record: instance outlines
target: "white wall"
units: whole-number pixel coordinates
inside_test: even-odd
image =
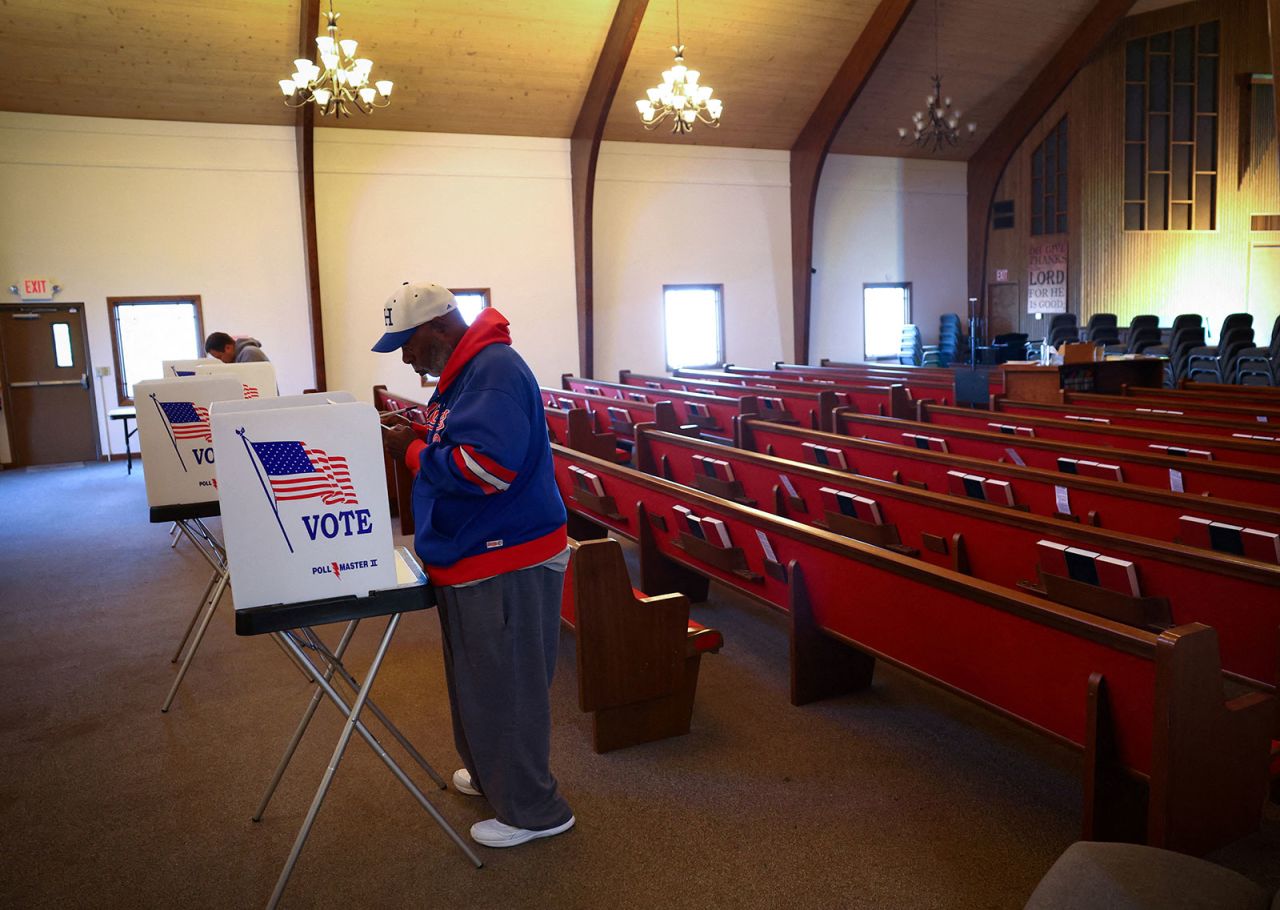
[[[665,370],[662,330],[662,288],[664,284],[723,284],[727,359],[747,366],[771,363],[792,351],[789,203],[789,156],[788,152],[675,145],[604,142],[598,163],[594,213],[594,283],[596,376],[611,379],[622,367],[652,374]]]
[[[559,385],[559,374],[577,370],[576,304],[568,140],[328,129],[316,131],[316,192],[328,386],[368,398],[375,383],[420,398],[424,393],[397,354],[374,354],[368,349],[382,333],[382,307],[387,297],[405,280],[433,281],[448,287],[490,288],[492,305],[510,319],[513,343],[543,384]]]
[[[815,217],[810,356],[814,364],[822,357],[846,361],[863,360],[862,286],[866,282],[912,282],[912,320],[921,327],[926,343],[936,342],[940,315],[951,311],[966,319],[966,164],[961,162],[832,155],[826,161],[818,191]]]
[[[310,342],[307,331],[293,130],[284,128],[0,113],[0,193],[7,213],[0,225],[0,289],[24,277],[49,277],[63,286],[58,302],[84,302],[93,365],[113,368],[99,413],[117,405],[106,297],[200,294],[206,333],[219,330],[257,336],[276,366],[282,392],[296,392],[312,383]],[[111,426],[113,451],[124,451],[119,422]]]

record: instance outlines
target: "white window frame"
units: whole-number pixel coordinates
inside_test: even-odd
[[[684,368],[711,368],[721,366],[725,361],[724,305],[722,284],[663,284],[662,315],[664,360],[668,372]],[[667,313],[667,294],[671,291],[691,291],[711,291],[715,293],[716,323],[716,352],[714,361],[707,363],[672,365],[670,354]]]
[[[904,290],[903,308],[903,325],[911,324],[912,320],[912,282],[876,282],[878,283],[863,283],[862,309],[863,347],[863,359],[869,362],[885,359],[898,360],[900,348],[900,334],[894,338],[892,350],[872,354],[869,347],[867,292],[874,289],[895,288]]]

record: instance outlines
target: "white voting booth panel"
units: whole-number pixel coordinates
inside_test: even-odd
[[[274,365],[269,362],[258,362],[225,364],[212,357],[192,360],[168,360],[161,362],[165,378],[185,378],[208,375],[225,375],[237,377],[243,383],[243,398],[277,397],[278,389]]]
[[[370,591],[394,588],[398,583],[387,497],[381,434],[376,411],[370,404],[338,401],[331,392],[269,401],[233,402],[213,408],[212,422],[215,445],[221,453],[218,474],[224,535],[235,589],[236,610],[346,596],[367,596]]]
[[[233,376],[208,376],[174,380],[147,380],[134,385],[138,430],[144,455],[143,468],[148,504],[157,507],[217,501],[219,497],[215,477],[215,458],[208,412],[213,402],[242,398],[241,382]]]

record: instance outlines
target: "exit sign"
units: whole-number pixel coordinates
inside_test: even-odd
[[[1009,269],[996,269],[995,274],[995,278],[996,282],[1007,282],[1009,278]]]
[[[20,281],[16,287],[19,297],[25,301],[52,300],[55,293],[60,289],[51,279],[43,278],[27,278]]]

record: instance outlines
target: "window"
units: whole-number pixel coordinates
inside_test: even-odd
[[[724,343],[722,293],[722,285],[664,285],[664,337],[667,370],[673,370],[690,367],[705,367],[718,366],[724,362]]]
[[[864,359],[869,361],[881,357],[898,357],[903,326],[911,322],[910,297],[911,285],[907,283],[864,284],[863,301],[864,323]]]
[[[56,368],[74,368],[74,364],[69,323],[52,323],[52,333]]]
[[[1124,220],[1125,230],[1213,230],[1216,226],[1216,200],[1218,105],[1219,24],[1214,21],[1128,41],[1125,48],[1125,123]]]
[[[133,403],[133,385],[144,380],[161,378],[163,360],[196,359],[203,355],[203,330],[199,296],[148,298],[137,297],[107,298],[116,370],[118,400],[123,404]]]
[[[1032,153],[1031,234],[1036,235],[1064,233],[1068,231],[1067,120],[1065,116],[1049,133],[1044,140]]]
[[[459,310],[469,326],[483,309],[490,306],[490,290],[486,288],[482,289],[476,288],[469,288],[465,289],[450,289],[457,301]]]

